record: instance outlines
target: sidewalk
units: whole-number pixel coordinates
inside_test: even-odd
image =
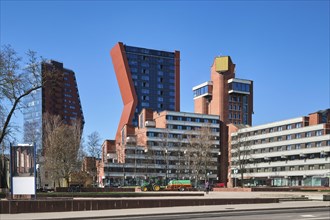
[[[96,211],[68,212],[59,212],[37,213],[9,214],[0,215],[0,220],[14,220],[49,219],[90,219],[104,217],[121,217],[145,215],[166,214],[191,213],[212,212],[228,212],[250,210],[282,209],[295,208],[327,207],[330,207],[330,202],[316,200],[314,201],[298,201],[274,203],[262,204],[248,204],[232,205],[198,206],[179,206],[175,207],[153,208],[129,209],[104,210]],[[294,193],[274,193],[270,192],[254,193],[225,193],[211,192],[204,197],[225,198],[243,198],[250,197],[248,198],[263,197],[275,197],[275,195],[282,198],[289,196],[300,196],[300,194]],[[320,197],[322,194],[312,194],[315,197]],[[168,199],[169,197],[158,198],[161,199]]]

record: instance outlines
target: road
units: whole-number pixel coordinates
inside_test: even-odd
[[[177,214],[149,215],[130,217],[124,217],[102,218],[98,218],[98,220],[143,220],[155,220],[153,219],[162,220],[224,220],[264,220],[281,220],[285,219],[292,220],[330,220],[330,212],[329,208],[325,207],[326,208],[315,208],[293,209],[282,209],[270,210],[248,211],[241,211],[219,212],[210,212],[191,214]]]

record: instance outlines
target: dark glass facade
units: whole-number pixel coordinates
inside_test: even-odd
[[[174,112],[176,103],[176,89],[175,56],[175,52],[170,52],[148,49],[129,46],[125,45],[125,51],[135,90],[137,97],[137,105],[132,122],[133,126],[138,126],[138,115],[144,107],[157,111],[169,110]]]

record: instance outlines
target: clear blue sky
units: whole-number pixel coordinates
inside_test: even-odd
[[[216,55],[230,55],[236,66],[236,77],[254,80],[254,111],[253,124],[255,125],[302,116],[321,109],[329,108],[329,1],[183,1],[179,2],[123,1],[1,1],[1,44],[11,44],[21,55],[30,48],[46,58],[57,60],[64,63],[65,67],[75,71],[86,123],[85,135],[97,130],[104,139],[113,139],[115,134],[123,106],[109,52],[112,47],[119,41],[129,45],[170,51],[179,50],[181,54],[181,111],[193,112],[193,102],[192,87],[210,79],[210,67]]]

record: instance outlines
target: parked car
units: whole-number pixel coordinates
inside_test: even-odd
[[[215,183],[211,185],[211,190],[213,190],[213,188],[224,188],[225,187],[225,183]]]

